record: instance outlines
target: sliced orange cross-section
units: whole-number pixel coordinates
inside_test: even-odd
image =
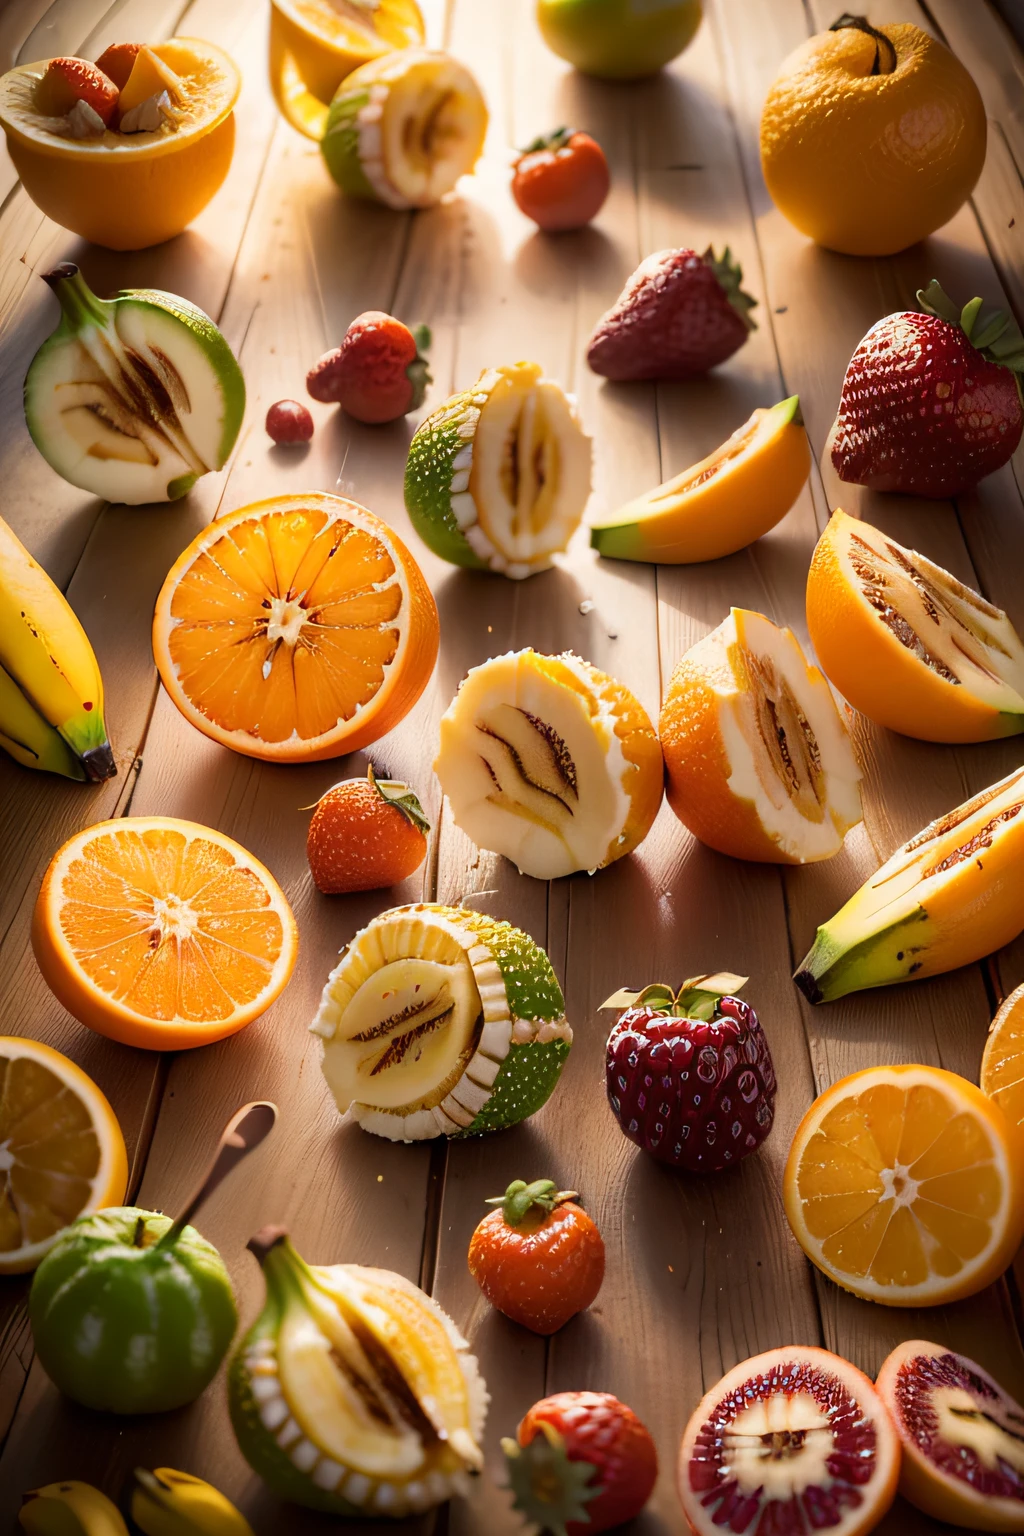
[[[1024,1135],[980,1089],[958,1075],[927,1065],[876,1066],[843,1079],[821,1094],[801,1121],[791,1146],[784,1177],[784,1204],[793,1233],[812,1262],[838,1284],[860,1296],[894,1306],[936,1305],[974,1294],[1002,1274],[1024,1236]]]
[[[240,508],[215,521],[191,542],[172,568],[158,597],[153,629],[154,656],[165,689],[186,718],[212,739],[250,756],[289,762],[325,759],[363,747],[396,726],[420,696],[433,670],[440,638],[436,605],[418,565],[397,535],[370,511],[346,499],[319,492],[275,498]]]
[[[1024,1128],[1024,985],[1020,985],[1004,999],[991,1025],[982,1060],[980,1082],[981,1090],[993,1099],[1015,1124]]]
[[[125,1044],[161,1050],[187,1049],[234,1034],[266,1010],[287,984],[297,955],[297,930],[289,904],[272,874],[240,845],[214,829],[167,817],[127,817],[94,825],[72,837],[54,857],[44,876],[33,918],[32,943],[43,977],[64,1007],[84,1025]]]
[[[46,1045],[28,1038],[0,1036],[0,1274],[20,1273],[36,1268],[62,1229],[83,1214],[122,1202],[126,1193],[128,1169],[125,1143],[114,1112],[99,1088],[74,1062]]]

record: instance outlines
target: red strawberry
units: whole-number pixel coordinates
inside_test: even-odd
[[[97,68],[103,71],[114,83],[119,91],[124,89],[132,72],[138,53],[143,45],[136,42],[120,42],[109,45],[96,62]]]
[[[518,1179],[508,1186],[505,1195],[487,1202],[502,1207],[483,1218],[472,1235],[468,1256],[469,1270],[492,1306],[516,1322],[541,1335],[551,1335],[596,1299],[604,1276],[605,1247],[597,1226],[576,1202],[575,1191],[558,1191],[551,1180],[538,1180],[528,1184]]]
[[[969,489],[1010,459],[1021,440],[1024,417],[1019,377],[1024,370],[1024,337],[1009,316],[999,313],[978,324],[982,300],[975,298],[959,313],[935,279],[917,295],[925,313],[906,311],[887,316],[870,329],[854,352],[845,375],[839,409],[830,439],[832,463],[841,480],[878,489],[935,498],[953,497]]]
[[[316,804],[308,830],[307,855],[314,882],[323,894],[336,894],[384,888],[409,877],[424,860],[430,828],[416,794],[405,783],[377,778],[371,764],[366,778],[342,781],[326,792]]]
[[[588,345],[587,360],[593,371],[612,380],[693,379],[726,360],[744,343],[755,325],[748,312],[757,302],[741,289],[742,269],[732,261],[728,247],[717,260],[710,247],[702,256],[689,249],[667,250],[650,255],[633,273],[619,298],[598,323]]]
[[[765,1140],[773,1124],[776,1078],[767,1040],[751,1006],[729,993],[746,979],[726,974],[688,980],[677,994],[659,984],[639,992],[614,1025],[606,1046],[606,1085],[611,1106],[626,1137],[661,1161],[692,1172],[718,1171],[739,1162]],[[626,993],[609,1000],[614,1007],[635,995]]]
[[[647,1502],[656,1481],[658,1467],[656,1450],[650,1433],[630,1408],[608,1393],[581,1391],[557,1393],[534,1404],[518,1426],[516,1440],[502,1439],[515,1508],[554,1536],[592,1536],[634,1518]]]
[[[347,413],[363,423],[377,424],[394,420],[420,407],[431,378],[424,353],[430,347],[430,330],[422,324],[413,331],[392,316],[377,310],[359,314],[349,327],[340,346],[324,354],[306,376],[309,395],[323,403],[339,403]]]
[[[63,116],[73,109],[77,101],[82,101],[95,112],[104,125],[109,123],[117,105],[119,93],[118,88],[95,63],[81,58],[64,56],[51,59],[36,89],[36,104],[40,111],[51,116]]]

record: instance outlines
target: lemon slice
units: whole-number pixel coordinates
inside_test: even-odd
[[[70,1059],[38,1041],[5,1035],[0,1043],[0,1273],[11,1274],[32,1270],[38,1265],[60,1233],[79,1216],[123,1202],[127,1188],[128,1166],[124,1139],[112,1108],[95,1083]]]

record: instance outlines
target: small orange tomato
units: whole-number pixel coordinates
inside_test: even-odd
[[[520,210],[546,231],[560,231],[580,228],[592,220],[604,204],[610,185],[610,174],[606,158],[599,144],[586,133],[563,127],[536,139],[521,152],[515,164],[512,185],[513,196]]]
[[[384,888],[409,877],[424,860],[430,827],[416,794],[404,783],[377,777],[371,764],[366,778],[342,781],[326,792],[316,804],[308,831],[307,854],[314,882],[325,895]]]

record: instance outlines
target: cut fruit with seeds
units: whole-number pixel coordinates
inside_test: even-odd
[[[771,1532],[771,1536],[800,1536],[811,1530],[838,1536],[862,1536],[874,1528],[893,1501],[899,1472],[899,1444],[886,1410],[870,1381],[848,1362],[820,1348],[793,1346],[770,1351],[740,1363],[707,1393],[691,1417],[683,1437],[678,1466],[678,1490],[683,1509],[695,1536],[716,1536],[724,1529],[745,1536]]]
[[[955,1074],[925,1065],[875,1067],[843,1079],[818,1097],[795,1132],[784,1176],[784,1203],[789,1224],[808,1257],[836,1283],[862,1297],[894,1306],[936,1305],[974,1294],[1002,1274],[1024,1236],[1024,1136],[977,1087]]]
[[[539,1109],[554,1087],[572,1040],[560,989],[544,952],[519,930],[469,911],[421,904],[385,912],[354,937],[327,982],[312,1030],[323,1039],[323,1070],[341,1113],[349,1112],[368,1130],[394,1140],[418,1140],[441,1135],[471,1134],[512,1124]]]
[[[841,848],[846,832],[861,819],[859,771],[849,737],[822,674],[807,662],[795,636],[759,614],[734,608],[729,618],[685,654],[672,675],[659,726],[666,766],[668,801],[679,818],[704,844],[737,858],[785,863],[802,863],[829,858]]]
[[[572,654],[548,658],[528,649],[492,659],[470,670],[441,722],[439,755],[434,765],[456,822],[478,846],[508,856],[522,872],[543,880],[600,868],[631,852],[649,832],[662,798],[662,764],[656,735],[639,702],[620,684]]]
[[[949,742],[988,740],[1024,731],[1024,645],[1006,614],[923,555],[902,546],[872,526],[836,510],[815,550],[807,585],[808,628],[822,668],[836,688],[865,716],[891,729],[926,740]]]
[[[581,520],[591,489],[591,443],[582,428],[573,399],[555,382],[543,377],[539,364],[523,362],[484,371],[471,389],[450,398],[421,424],[410,446],[405,479],[405,501],[415,528],[433,551],[456,565],[493,570],[517,579],[551,567],[553,555],[564,550]]]

